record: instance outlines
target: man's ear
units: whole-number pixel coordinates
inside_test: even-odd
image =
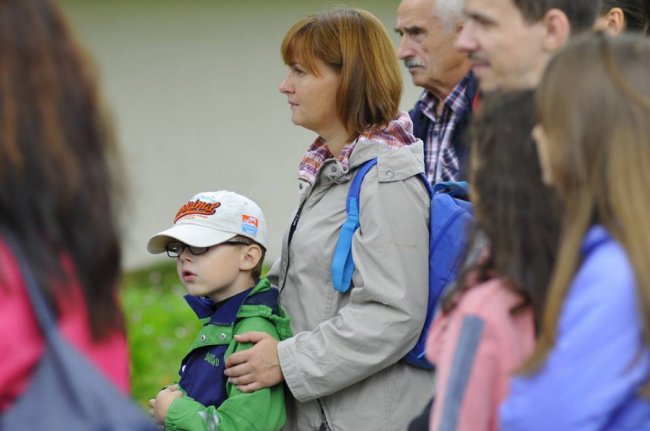
[[[543,41],[543,47],[548,52],[554,52],[563,46],[569,39],[571,35],[571,27],[568,18],[564,12],[558,9],[554,8],[546,12],[543,20],[543,24],[545,28],[545,35]]]
[[[260,261],[262,255],[262,251],[260,246],[256,244],[252,244],[245,247],[242,253],[240,261],[240,270],[247,271],[254,269]]]
[[[625,18],[624,13],[622,9],[618,7],[613,7],[615,8],[610,9],[606,15],[607,25],[606,29],[613,35],[617,35],[624,31],[625,25]]]

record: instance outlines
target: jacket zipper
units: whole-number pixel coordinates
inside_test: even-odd
[[[321,415],[321,424],[318,431],[331,431],[325,412],[320,399],[317,399],[317,400]]]

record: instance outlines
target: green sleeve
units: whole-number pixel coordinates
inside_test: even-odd
[[[176,399],[171,405],[167,415],[166,424],[166,429],[173,431],[177,430],[198,431],[206,430],[213,431],[275,431],[280,430],[286,421],[286,414],[283,385],[277,385],[271,388],[266,388],[250,393],[243,393],[233,385],[227,382],[226,387],[228,397],[218,408],[212,407],[206,407],[186,396]],[[260,317],[249,317],[241,320],[235,325],[234,334],[239,334],[251,331],[260,331],[268,333],[278,340],[278,335],[273,324],[267,319]],[[240,344],[233,341],[225,354],[225,359],[232,353],[250,348],[252,343]]]

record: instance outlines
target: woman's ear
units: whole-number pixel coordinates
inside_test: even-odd
[[[257,244],[250,244],[252,245],[245,246],[242,253],[240,261],[240,270],[247,271],[253,270],[258,264],[261,258],[262,254],[261,247]]]
[[[606,29],[613,35],[617,35],[623,32],[625,27],[625,18],[624,13],[622,9],[618,7],[611,8],[606,15],[607,24]]]

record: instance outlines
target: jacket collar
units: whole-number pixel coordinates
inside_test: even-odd
[[[270,283],[267,278],[262,278],[255,286],[237,294],[218,303],[216,303],[207,297],[197,297],[189,295],[184,296],[185,300],[200,320],[208,320],[209,323],[226,326],[234,324],[240,309],[245,304],[253,306],[265,306],[271,309],[274,314],[279,315],[280,313],[278,306],[278,290],[270,287]]]
[[[230,325],[234,323],[238,312],[241,306],[244,302],[253,288],[250,288],[231,297],[223,301],[216,303],[209,298],[205,297],[197,297],[189,295],[185,295],[185,299],[200,320],[210,318],[210,322],[219,325]]]

